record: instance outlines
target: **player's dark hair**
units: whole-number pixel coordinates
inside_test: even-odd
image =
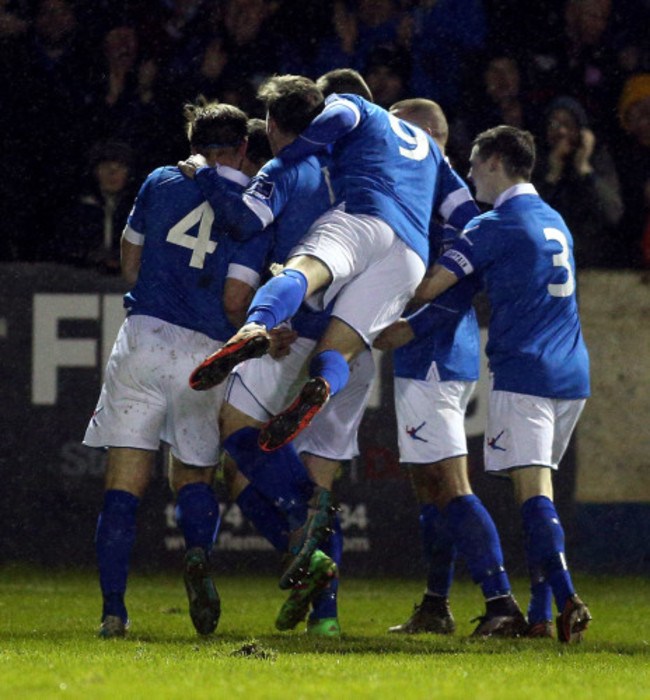
[[[479,134],[473,141],[473,146],[477,146],[479,158],[485,160],[496,154],[501,157],[507,176],[522,178],[529,181],[535,162],[535,143],[533,135],[529,132],[512,126],[501,125],[487,130]]]
[[[274,120],[282,131],[297,135],[301,133],[322,110],[324,106],[324,97],[321,91],[313,81],[305,77],[290,75],[269,77],[258,89],[258,98],[264,103],[269,114]]]
[[[248,159],[260,167],[265,163],[273,158],[272,150],[268,138],[265,121],[261,119],[253,118],[248,120],[248,124],[247,128],[248,134],[248,145],[246,155]]]
[[[372,91],[360,73],[354,69],[348,68],[342,68],[330,71],[324,74],[317,79],[316,84],[325,96],[335,93],[342,94],[354,94],[362,97],[370,102],[374,102]]]
[[[247,128],[248,116],[240,109],[232,105],[209,102],[201,95],[195,102],[184,106],[184,115],[186,119],[186,132],[191,146],[198,151],[202,152],[208,149],[235,151],[247,137]]]

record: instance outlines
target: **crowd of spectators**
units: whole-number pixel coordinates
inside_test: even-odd
[[[115,270],[120,231],[136,186],[152,168],[187,157],[182,125],[183,104],[201,95],[241,106],[250,116],[263,117],[254,94],[265,76],[296,72],[314,78],[333,68],[348,66],[361,71],[383,107],[406,97],[427,97],[440,103],[452,126],[448,154],[461,173],[465,173],[472,138],[481,130],[503,122],[532,130],[540,154],[534,182],[542,195],[563,214],[574,234],[578,267],[650,267],[650,0],[548,0],[543,3],[522,3],[515,0],[53,0],[0,0],[0,130],[6,167],[0,190],[0,261],[58,261]]]

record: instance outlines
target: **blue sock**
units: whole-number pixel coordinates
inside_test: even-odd
[[[212,487],[206,483],[191,483],[182,487],[177,494],[176,515],[179,526],[183,532],[187,550],[197,547],[201,547],[209,558],[216,539],[220,522],[219,506]]]
[[[443,597],[449,596],[453,575],[456,552],[454,541],[448,526],[447,518],[435,505],[436,504],[422,504],[420,510],[420,527],[422,544],[425,560],[428,566],[427,583],[427,591]]]
[[[335,618],[338,616],[337,605],[337,595],[339,582],[338,577],[326,587],[313,602],[313,609],[309,616],[311,620],[330,618]],[[337,513],[333,520],[333,532],[321,548],[323,552],[332,558],[340,569],[343,545],[343,539],[340,519]]]
[[[249,307],[247,315],[247,322],[254,322],[264,325],[267,329],[271,329],[283,321],[292,317],[298,310],[305,297],[308,284],[304,274],[296,270],[289,269],[272,278],[257,291]]]
[[[103,509],[98,518],[95,541],[101,589],[103,596],[103,605],[102,622],[107,615],[119,616],[125,623],[128,617],[124,601],[131,553],[136,536],[136,513],[139,502],[139,498],[128,492],[120,490],[107,490],[104,495]]]
[[[240,493],[236,501],[243,515],[252,522],[258,531],[279,551],[284,552],[288,551],[289,527],[287,521],[279,512],[252,484],[248,484]]]
[[[326,350],[315,355],[310,361],[309,370],[310,377],[322,377],[329,383],[330,389],[330,396],[334,395],[346,385],[349,377],[349,365],[341,353],[335,350]]]
[[[537,568],[542,570],[553,592],[558,610],[563,611],[567,601],[575,592],[566,563],[564,548],[565,539],[564,532],[553,502],[547,496],[536,496],[527,500],[521,507],[521,512],[526,540],[526,546],[529,568]]]
[[[259,429],[244,427],[230,435],[223,443],[223,447],[237,464],[238,468],[257,489],[276,506],[286,518],[291,530],[297,529],[305,522],[307,514],[307,503],[313,492],[313,484],[294,446],[290,443],[272,452],[265,452],[258,445]]]
[[[528,622],[532,625],[553,619],[552,608],[552,590],[540,566],[536,568],[531,567],[529,561],[529,571],[531,584],[530,587],[531,596],[529,602],[527,614]]]
[[[452,534],[459,552],[463,557],[475,583],[480,583],[485,598],[489,599],[509,594],[511,590],[509,582],[504,566],[503,556],[497,530],[491,517],[477,496],[473,494],[452,499],[445,509]]]

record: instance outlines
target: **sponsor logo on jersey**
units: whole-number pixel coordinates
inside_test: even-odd
[[[245,194],[261,199],[266,200],[270,199],[274,191],[274,183],[264,178],[264,176],[260,174],[253,182],[246,191]]]

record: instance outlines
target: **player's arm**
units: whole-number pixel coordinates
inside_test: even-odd
[[[463,180],[445,159],[440,165],[438,195],[434,207],[435,211],[446,223],[459,231],[463,230],[472,219],[481,213],[469,189]]]
[[[141,262],[142,246],[131,243],[122,236],[121,241],[121,270],[122,276],[131,287],[136,284]]]
[[[427,303],[435,299],[458,282],[459,277],[455,273],[438,263],[436,263],[431,270],[427,273],[422,281],[418,286],[413,297],[413,303],[420,305]]]
[[[298,160],[321,151],[327,146],[349,133],[359,124],[361,117],[360,109],[354,101],[333,94],[327,101],[323,110],[295,140],[280,151],[279,158],[286,160]]]
[[[224,286],[223,301],[223,306],[225,314],[229,322],[236,328],[240,328],[244,323],[246,319],[246,313],[255,292],[255,289],[247,283],[239,279],[232,277],[227,278]]]
[[[219,212],[221,223],[228,229],[233,239],[239,241],[246,241],[264,229],[268,224],[249,208],[240,194],[232,189],[227,178],[223,177],[219,174],[219,165],[213,168],[206,165],[205,157],[199,155],[194,155],[184,161],[178,162],[177,166],[184,176],[195,181],[204,196],[215,211]]]
[[[238,241],[244,241],[248,240],[263,230],[269,223],[261,219],[256,212],[249,208],[241,194],[233,190],[227,180],[219,175],[219,165],[215,168],[209,167],[199,168],[196,172],[194,178],[201,191],[214,210],[218,212],[223,223],[227,227],[232,238]]]
[[[471,298],[466,291],[450,286],[447,291],[441,293],[441,297],[434,303],[429,303],[421,307],[414,313],[393,323],[376,338],[373,344],[375,348],[382,350],[392,350],[402,346],[413,340],[430,334],[437,328],[452,321],[456,321],[458,317],[466,312],[471,302]]]

